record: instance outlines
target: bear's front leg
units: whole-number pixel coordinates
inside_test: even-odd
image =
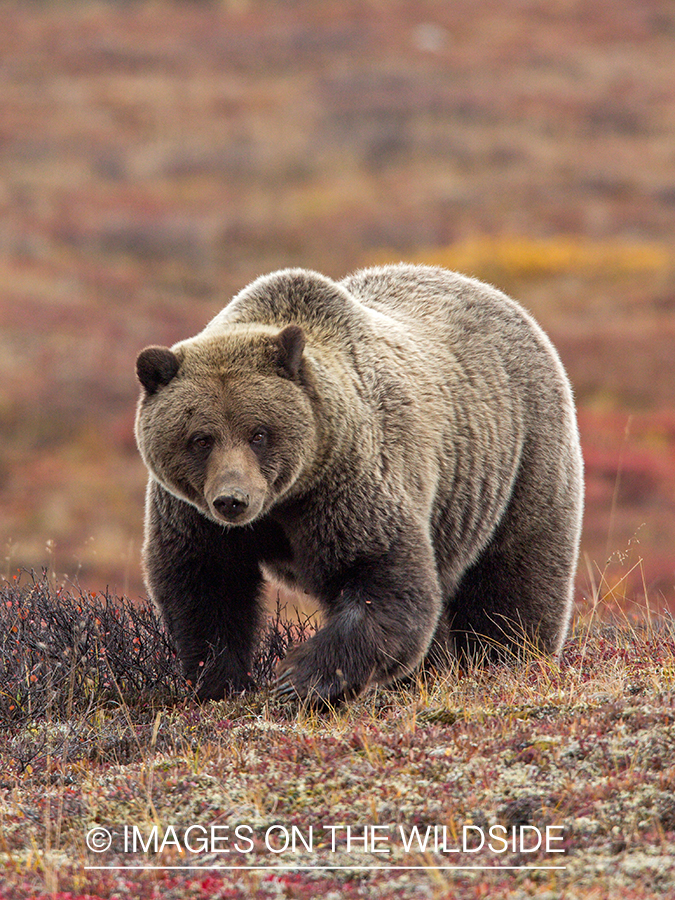
[[[410,673],[424,657],[439,619],[441,608],[440,592],[431,549],[421,537],[418,546],[397,546],[381,556],[354,566],[330,596],[322,598],[327,612],[327,623],[316,635],[291,650],[278,665],[274,691],[281,698],[306,700],[315,705],[331,704],[357,696],[371,685],[389,683]]]
[[[172,496],[151,478],[148,488],[145,543],[143,553],[147,587],[175,643],[184,675],[192,682],[200,699],[220,699],[230,691],[241,691],[253,686],[251,671],[255,639],[261,617],[259,599],[262,579],[252,534],[243,529],[227,529],[211,522],[188,504]]]

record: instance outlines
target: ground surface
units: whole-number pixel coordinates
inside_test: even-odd
[[[511,668],[451,672],[444,678],[396,691],[381,691],[325,716],[280,706],[268,694],[260,668],[261,689],[248,697],[195,706],[152,614],[120,600],[54,594],[44,581],[4,587],[0,601],[4,693],[0,697],[0,827],[1,900],[35,897],[82,900],[86,897],[359,898],[604,898],[675,898],[675,636],[671,623],[630,625],[610,599],[598,600],[594,613],[578,622],[558,663],[544,658]],[[271,630],[279,638],[281,651],[289,633]],[[597,624],[601,613],[615,625]]]

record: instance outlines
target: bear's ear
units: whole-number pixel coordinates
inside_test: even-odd
[[[136,369],[139,381],[149,394],[154,394],[159,388],[168,384],[178,372],[180,365],[178,358],[168,347],[148,347],[141,351],[137,358]]]
[[[277,357],[277,363],[284,377],[295,378],[298,374],[305,345],[305,337],[301,328],[296,325],[289,325],[278,334],[274,340]]]

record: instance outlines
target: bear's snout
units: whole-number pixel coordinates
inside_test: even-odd
[[[216,448],[209,458],[203,491],[203,495],[211,517],[221,524],[237,526],[245,525],[255,520],[263,510],[267,493],[267,486],[254,452],[246,446],[230,447]]]
[[[213,500],[213,505],[217,513],[229,522],[234,523],[244,516],[250,505],[250,496],[248,492],[238,488],[233,488],[228,492],[220,495]]]

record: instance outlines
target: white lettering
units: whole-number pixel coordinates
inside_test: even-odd
[[[254,843],[250,836],[243,834],[244,830],[248,831],[249,835],[253,835],[253,828],[249,825],[240,825],[235,828],[235,835],[238,840],[246,841],[249,845],[248,847],[244,848],[240,846],[238,842],[235,844],[235,848],[238,852],[242,852],[244,853],[253,851]]]
[[[477,852],[481,850],[485,842],[485,836],[482,828],[472,825],[464,825],[462,828],[462,838],[463,852]],[[469,831],[479,832],[480,836],[480,844],[476,847],[469,847],[467,839]]]
[[[494,853],[501,853],[506,851],[508,847],[508,840],[495,832],[500,831],[505,835],[508,833],[506,827],[501,825],[495,825],[490,827],[489,832],[490,838],[499,841],[503,844],[503,848],[499,849],[493,846],[492,841],[488,845],[489,850]]]
[[[566,852],[564,848],[552,848],[550,845],[551,841],[560,842],[564,840],[564,835],[562,834],[558,836],[550,834],[551,831],[556,831],[563,832],[563,826],[546,826],[545,832],[546,834],[546,852],[550,853],[555,852],[562,853]]]

